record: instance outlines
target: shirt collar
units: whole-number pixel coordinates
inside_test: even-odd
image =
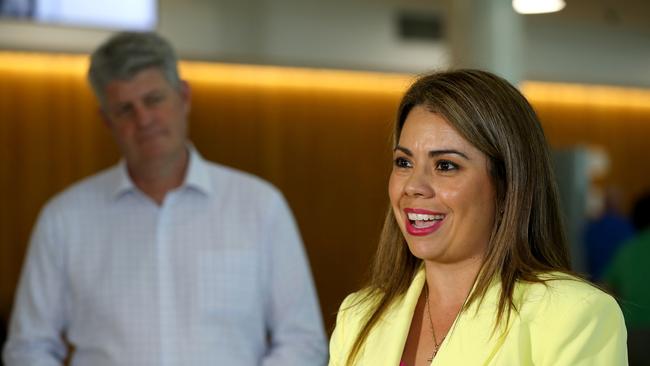
[[[189,159],[189,163],[188,168],[183,186],[195,189],[207,195],[212,195],[214,192],[210,177],[208,163],[200,154],[193,145],[188,143]]]
[[[188,143],[186,147],[189,153],[189,161],[188,166],[183,184],[177,190],[185,188],[190,188],[211,196],[214,191],[212,186],[208,168],[208,163],[200,154],[192,144]],[[137,188],[128,173],[126,161],[122,158],[115,168],[115,183],[111,195],[112,199],[117,199],[130,192],[136,191]]]

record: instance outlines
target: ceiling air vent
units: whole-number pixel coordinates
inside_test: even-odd
[[[398,33],[401,39],[406,40],[429,41],[440,41],[444,35],[442,15],[430,13],[426,14],[410,12],[400,12],[397,16]]]

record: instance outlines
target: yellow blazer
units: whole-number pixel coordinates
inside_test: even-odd
[[[626,332],[623,316],[617,302],[610,296],[590,285],[564,274],[549,274],[554,280],[547,282],[548,286],[541,284],[520,283],[516,285],[513,295],[519,312],[511,311],[509,327],[506,331],[492,334],[500,287],[498,280],[491,284],[480,308],[476,303],[458,315],[431,366],[463,366],[486,365],[511,366],[539,365],[548,366],[612,366],[627,365]],[[407,292],[395,302],[370,333],[354,365],[398,366],[401,358],[415,307],[425,282],[424,270],[420,269]],[[330,366],[343,366],[357,334],[360,330],[365,313],[363,306],[353,306],[361,294],[355,293],[350,295],[343,301],[338,314],[336,326],[330,342]]]

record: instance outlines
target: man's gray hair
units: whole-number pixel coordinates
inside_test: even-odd
[[[129,80],[142,70],[153,67],[159,68],[168,82],[175,88],[180,88],[181,82],[177,67],[177,57],[170,43],[160,36],[152,32],[141,33],[129,32],[116,33],[92,53],[90,60],[90,65],[88,73],[88,79],[95,94],[102,106],[105,106],[105,87],[114,80]]]

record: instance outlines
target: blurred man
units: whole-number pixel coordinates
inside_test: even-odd
[[[629,366],[645,366],[650,365],[650,352],[647,347],[650,343],[650,288],[648,281],[650,274],[650,193],[643,195],[635,202],[632,213],[632,220],[637,232],[636,236],[624,243],[617,252],[611,263],[605,271],[603,279],[605,286],[609,287],[619,299],[623,311],[628,332]]]
[[[622,200],[620,191],[613,187],[608,187],[604,192],[602,211],[587,221],[584,232],[584,241],[586,250],[587,268],[591,280],[596,281],[601,281],[603,272],[610,262],[617,251],[624,242],[632,238],[635,234],[635,230],[631,222],[622,214],[621,203]]]
[[[35,5],[36,0],[0,0],[0,15],[21,18],[32,17],[34,14]]]
[[[204,160],[187,139],[187,119],[190,108],[190,86],[178,77],[176,56],[168,42],[154,34],[121,33],[111,38],[93,53],[88,78],[100,103],[103,116],[123,155],[122,163],[74,185],[47,204],[36,223],[16,297],[4,359],[8,365],[59,365],[68,357],[74,365],[239,365],[323,365],[327,358],[326,344],[315,291],[301,241],[289,208],[278,191],[258,178]]]

